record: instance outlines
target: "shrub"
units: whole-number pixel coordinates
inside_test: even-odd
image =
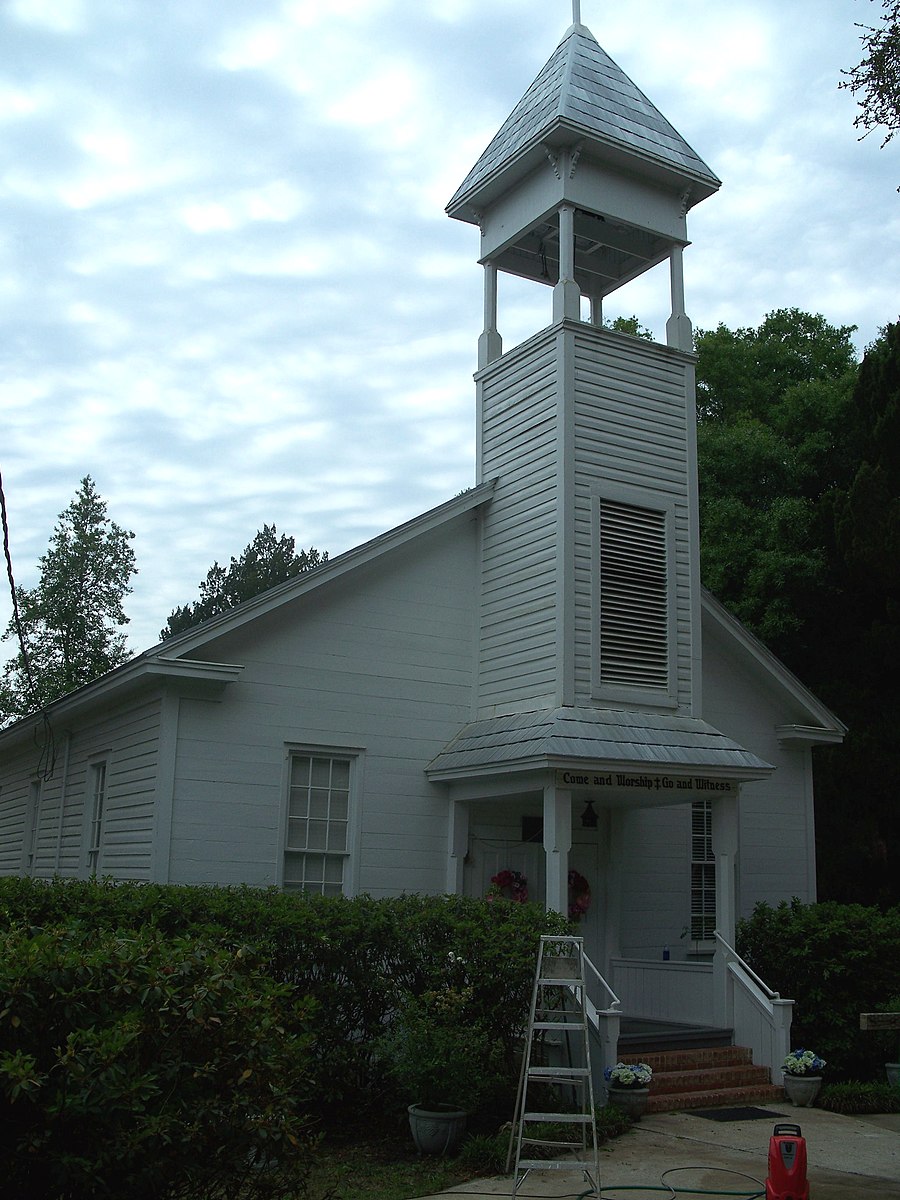
[[[283,1196],[287,1187],[302,1188],[312,1149],[309,1121],[301,1109],[309,1086],[303,1070],[309,1057],[311,1006],[265,976],[248,952],[226,950],[196,939],[167,937],[152,929],[91,932],[80,926],[32,929],[13,924],[0,939],[0,1139],[8,1192],[35,1200],[74,1200],[86,1197],[182,1198]]]
[[[900,1089],[881,1082],[865,1082],[849,1081],[824,1087],[817,1100],[818,1107],[845,1115],[896,1113],[900,1112]]]
[[[887,910],[829,902],[805,905],[796,900],[774,907],[758,903],[750,919],[738,923],[737,950],[769,986],[795,1001],[791,1037],[792,1045],[813,1045],[829,1064],[829,1075],[839,1081],[855,1076],[880,1073],[884,1050],[877,1035],[859,1029],[859,1014],[865,1011],[878,1011],[883,998],[900,991],[900,907]]]
[[[285,894],[273,889],[180,886],[67,879],[48,881],[0,877],[0,921],[21,920],[35,927],[58,924],[94,930],[151,929],[163,936],[191,936],[234,951],[249,945],[260,968],[301,997],[310,997],[327,1018],[318,1023],[309,1066],[317,1114],[340,1113],[348,1103],[380,1103],[387,1085],[373,1051],[386,1026],[408,998],[439,990],[455,979],[472,990],[466,1013],[492,1044],[501,1043],[512,1075],[514,1050],[527,1022],[539,936],[569,932],[568,921],[557,914],[546,914],[538,905],[455,897],[405,896],[382,900]],[[498,1094],[507,1104],[510,1088],[498,1078]]]

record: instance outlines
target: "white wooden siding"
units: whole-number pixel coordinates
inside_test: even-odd
[[[510,353],[479,381],[482,422],[482,478],[500,480],[485,519],[482,559],[478,701],[481,714],[520,704],[545,702],[555,689],[558,618],[556,599],[558,546],[557,523],[559,508],[559,409],[556,335],[544,333]]]
[[[40,877],[85,874],[87,827],[90,817],[90,764],[102,759],[107,763],[102,852],[97,874],[119,878],[148,879],[153,831],[153,806],[159,725],[159,699],[133,701],[115,712],[100,715],[83,725],[74,722],[70,731],[55,731],[56,759],[52,776],[42,782],[33,874]],[[0,796],[0,873],[17,875],[21,870],[28,793],[37,765],[37,753],[30,746],[18,756],[14,781]]]
[[[573,499],[575,512],[575,703],[590,703],[593,685],[592,670],[595,570],[593,559],[593,497],[605,489],[627,489],[637,504],[671,502],[674,506],[675,665],[676,695],[680,708],[690,707],[692,652],[690,510],[690,483],[688,467],[688,360],[665,347],[585,326],[575,337],[575,478]]]
[[[170,877],[173,882],[243,882],[266,886],[278,880],[285,791],[285,762],[289,747],[331,748],[359,753],[363,779],[357,818],[360,844],[352,862],[356,889],[375,895],[441,890],[446,872],[448,806],[444,790],[427,782],[423,768],[471,717],[475,624],[476,523],[470,515],[370,564],[294,607],[290,606],[204,647],[209,660],[239,662],[244,666],[240,679],[226,689],[221,702],[182,699],[173,798]]]

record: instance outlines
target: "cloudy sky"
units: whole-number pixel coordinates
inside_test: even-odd
[[[153,644],[172,607],[192,600],[211,563],[238,555],[264,522],[334,555],[450,497],[473,482],[475,353],[482,312],[477,230],[447,219],[443,206],[561,38],[573,16],[567,0],[0,0],[0,454],[17,582],[32,587],[56,517],[91,473],[115,520],[134,531],[139,572],[127,604],[134,650]],[[692,211],[685,269],[689,313],[699,327],[757,325],[773,308],[795,306],[857,327],[859,352],[900,312],[900,145],[856,140],[854,100],[837,81],[861,57],[857,21],[876,20],[881,6],[866,0],[632,0],[624,4],[582,0],[582,22],[723,180],[722,191]],[[548,323],[550,291],[501,290],[501,329],[507,346]],[[635,313],[661,338],[666,316],[667,282],[655,274],[623,291],[606,315]],[[0,624],[8,621],[10,600],[2,594]]]

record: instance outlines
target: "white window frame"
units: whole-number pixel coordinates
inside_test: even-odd
[[[38,842],[43,788],[41,778],[30,780],[26,805],[23,832],[22,855],[22,869],[24,874],[32,875],[34,871]]]
[[[286,748],[284,794],[279,851],[278,885],[284,891],[351,896],[356,894],[358,854],[358,797],[361,788],[362,754],[360,750],[334,746],[291,745]],[[334,775],[335,764],[347,768],[346,787]],[[323,771],[323,764],[328,764],[327,782]],[[305,775],[303,764],[310,768]]]
[[[88,767],[88,802],[90,813],[87,835],[87,870],[89,875],[95,875],[102,869],[103,849],[104,821],[108,811],[108,760],[104,758],[92,761]]]
[[[713,945],[716,923],[716,863],[712,837],[712,798],[702,798],[691,803],[690,856],[690,941],[699,946]]]
[[[592,561],[594,565],[592,591],[592,696],[597,699],[672,708],[677,707],[677,620],[676,601],[675,504],[672,498],[634,489],[605,487],[595,491],[592,498]],[[601,565],[602,509],[607,503],[645,511],[662,517],[665,561],[665,599],[666,681],[664,686],[604,679],[602,668],[602,640],[603,617],[601,599]]]

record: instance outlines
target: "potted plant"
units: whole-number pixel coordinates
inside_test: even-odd
[[[793,1105],[801,1107],[812,1106],[822,1085],[821,1072],[827,1063],[811,1050],[800,1048],[791,1051],[782,1062],[784,1077],[783,1084],[788,1097]]]
[[[619,1062],[613,1067],[605,1067],[604,1078],[606,1082],[609,1101],[622,1109],[636,1121],[646,1110],[649,1099],[649,1091],[652,1078],[652,1069],[646,1063],[627,1064]]]
[[[886,1061],[884,1065],[887,1081],[890,1086],[900,1086],[900,1048],[897,1044],[898,1033],[894,1031],[892,1041],[889,1045],[888,1054],[895,1050],[895,1061]],[[880,1012],[900,1014],[900,994],[892,998],[879,1008]]]
[[[387,1073],[413,1103],[408,1104],[409,1124],[419,1153],[444,1155],[453,1151],[464,1133],[467,1115],[478,1107],[495,1086],[496,1073],[503,1068],[501,1046],[484,1031],[471,1009],[472,988],[444,986],[405,998],[389,1030],[379,1043],[379,1052]]]

